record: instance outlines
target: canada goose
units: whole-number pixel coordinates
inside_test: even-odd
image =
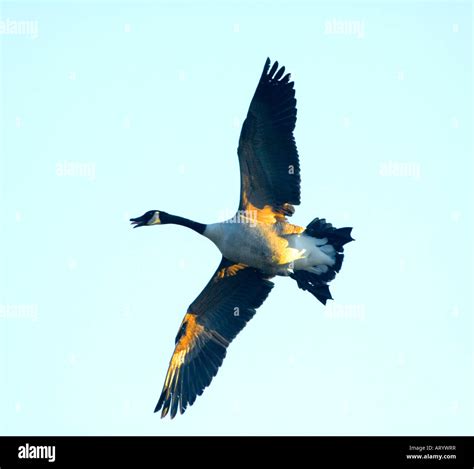
[[[289,73],[284,76],[285,67],[278,68],[278,61],[270,68],[270,59],[267,59],[240,134],[238,150],[241,177],[240,202],[236,217],[223,222],[204,224],[156,210],[149,211],[140,217],[129,219],[135,227],[174,224],[185,226],[208,238],[218,247],[223,257],[216,271],[204,289],[189,307],[180,326],[161,395],[155,409],[164,417],[169,413],[173,419],[179,409],[181,415],[208,386],[222,364],[228,345],[254,315],[256,310],[265,300],[274,284],[269,279],[276,275],[288,276],[297,281],[298,287],[311,293],[324,305],[331,296],[328,284],[340,270],[343,259],[343,245],[352,241],[351,228],[335,228],[324,220],[316,218],[305,228],[288,223],[287,217],[294,214],[294,205],[300,204],[300,168],[293,132],[296,120],[296,105],[295,94]]]

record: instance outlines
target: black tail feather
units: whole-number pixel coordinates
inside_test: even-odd
[[[331,270],[333,269],[335,273],[339,272],[342,266],[342,261],[343,263],[344,256],[342,253],[338,252],[336,252],[335,258],[336,256],[336,261],[335,263]],[[335,277],[335,275],[334,273],[334,276],[331,280]]]
[[[352,227],[335,228],[324,219],[315,218],[306,228],[305,233],[310,236],[321,239],[327,238],[327,243],[333,246],[335,250],[335,262],[333,266],[328,266],[327,272],[315,273],[299,270],[292,273],[290,277],[296,280],[298,287],[311,293],[322,303],[326,304],[327,300],[332,299],[331,293],[327,284],[334,279],[336,275],[341,269],[344,257],[344,245],[354,240],[351,235]]]
[[[316,238],[327,238],[329,244],[333,245],[337,252],[343,252],[343,246],[349,242],[354,241],[351,235],[352,227],[345,227],[337,229],[332,226],[332,224],[328,223],[323,219],[316,218],[306,227],[305,233]]]
[[[322,304],[326,304],[327,300],[332,299],[329,287],[326,283],[322,282],[318,275],[305,271],[300,270],[290,274],[290,277],[297,281],[298,287],[313,294]]]

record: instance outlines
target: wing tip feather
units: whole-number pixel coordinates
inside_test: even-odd
[[[227,326],[222,326],[213,315],[219,313],[220,318],[228,317],[226,312],[234,317],[233,313],[235,304],[224,303],[226,310],[213,312],[206,320],[201,315],[198,323],[194,318],[199,314],[189,311],[209,312],[212,305],[208,305],[209,298],[198,297],[189,308],[183,321],[186,325],[175,347],[175,353],[181,353],[186,349],[185,359],[180,355],[174,361],[172,357],[166,380],[154,412],[161,412],[162,419],[168,416],[173,420],[178,413],[183,414],[187,408],[193,405],[197,397],[202,395],[205,389],[211,384],[223,362],[227,352],[227,347],[233,339],[242,329],[268,295],[274,284],[264,276],[260,270],[248,268],[238,270],[236,275],[225,277],[225,282],[210,283],[211,288],[224,288],[223,294],[235,288],[237,283],[240,287],[247,285],[253,286],[243,300],[240,294],[233,297],[238,303],[242,309],[240,319],[237,323],[226,321]],[[221,269],[233,263],[224,257],[214,275],[218,274]],[[183,349],[184,341],[190,348]],[[206,321],[211,321],[210,328]],[[213,302],[216,297],[212,296]]]

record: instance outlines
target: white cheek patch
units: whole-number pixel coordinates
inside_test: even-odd
[[[149,224],[161,224],[160,218],[159,216],[159,212],[155,212]]]

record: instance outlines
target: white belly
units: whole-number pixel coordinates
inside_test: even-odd
[[[221,252],[223,256],[232,261],[245,264],[254,267],[270,272],[272,265],[274,254],[272,247],[267,241],[264,231],[266,227],[239,223],[217,223],[215,224],[207,225],[204,235],[214,242]]]
[[[295,270],[305,270],[318,273],[327,270],[327,266],[332,266],[335,262],[335,252],[333,247],[327,244],[327,239],[319,239],[302,234],[289,235],[282,237],[273,232],[273,228],[267,225],[258,226],[239,223],[218,223],[207,225],[204,235],[214,242],[224,256],[229,260],[251,266],[272,274],[286,275]]]

